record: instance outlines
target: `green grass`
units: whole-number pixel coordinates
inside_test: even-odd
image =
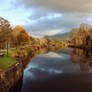
[[[17,50],[13,49],[15,50],[9,50],[8,54],[8,58],[7,55],[7,54],[6,50],[2,51],[0,51],[0,53],[4,53],[5,54],[4,57],[0,57],[0,71],[6,69],[16,62],[16,60],[14,56],[14,54],[15,54]]]

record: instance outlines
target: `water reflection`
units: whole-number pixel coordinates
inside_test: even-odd
[[[32,60],[36,55],[41,54],[45,54],[49,52],[49,50],[45,48],[38,50],[34,52],[30,52],[30,53],[27,57],[25,61],[23,63],[24,70],[25,70],[27,66]]]
[[[80,66],[80,70],[83,71],[88,71],[92,66],[92,50],[88,49],[89,50],[85,49],[87,50],[77,49],[78,48],[74,49],[73,50],[71,57],[72,55],[71,61],[72,59],[72,63],[77,64],[81,65]]]
[[[42,50],[33,53],[33,56],[32,53],[31,53],[26,61],[25,63],[24,61],[24,66],[25,70],[24,71],[23,84],[21,92],[53,92],[57,92],[59,89],[59,92],[69,92],[67,91],[76,92],[86,92],[87,89],[89,91],[87,92],[92,92],[92,90],[90,86],[92,85],[92,69],[91,70],[92,64],[92,54],[91,50],[87,50],[75,49],[72,50],[68,49],[66,50],[60,49],[56,51],[51,51],[47,49],[40,49]],[[89,71],[90,69],[91,71]],[[90,82],[89,80],[90,78]]]

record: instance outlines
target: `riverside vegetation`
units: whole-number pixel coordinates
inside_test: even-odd
[[[54,50],[58,48],[75,47],[85,49],[92,48],[92,26],[87,24],[82,24],[81,23],[80,28],[73,28],[71,32],[69,32],[71,37],[67,37],[69,38],[68,40],[55,39],[51,39],[46,37],[40,38],[33,37],[30,33],[29,35],[26,30],[22,27],[18,25],[14,26],[16,27],[11,27],[11,26],[8,20],[4,19],[5,18],[0,17],[0,71],[1,71],[8,68],[9,67],[10,67],[16,62],[22,58],[22,59],[27,58],[27,54],[30,52],[28,51],[33,52],[42,48],[47,48],[51,50],[51,49]]]
[[[70,32],[71,37],[67,40],[62,40],[55,38],[57,39],[51,39],[46,37],[40,38],[33,37],[32,35],[28,34],[26,30],[22,27],[18,25],[12,28],[8,20],[4,19],[5,18],[0,17],[0,86],[0,92],[20,92],[15,90],[19,89],[18,90],[22,87],[21,86],[23,77],[23,71],[33,57],[38,54],[42,50],[43,54],[44,52],[45,51],[41,49],[46,49],[46,52],[56,50],[63,48],[67,48],[67,51],[63,50],[65,54],[66,52],[70,53],[73,57],[76,57],[76,54],[80,54],[78,55],[83,56],[83,62],[80,60],[81,63],[75,61],[79,61],[75,58],[72,58],[73,63],[78,64],[78,63],[80,64],[85,62],[86,63],[89,58],[88,58],[84,60],[84,56],[90,57],[90,54],[92,54],[90,51],[92,50],[91,48],[92,44],[92,33],[91,31],[92,27],[89,25],[82,24],[80,27],[81,28],[76,28],[71,31],[73,32]],[[89,50],[83,51],[77,50],[79,49],[74,50],[72,54],[70,52],[69,46],[71,47],[87,49]],[[85,69],[82,65],[81,68],[82,70],[86,70]],[[90,65],[91,67],[91,62]],[[88,69],[87,67],[86,69]]]
[[[28,51],[33,52],[39,49],[44,48],[53,49],[51,50],[59,48],[64,47],[65,43],[64,45],[64,42],[58,39],[53,40],[45,38],[36,38],[29,34],[27,32],[24,28],[18,25],[14,27],[11,27],[11,26],[8,20],[4,19],[5,18],[0,17],[0,71],[2,71],[8,68],[9,67],[11,67],[15,62],[19,62],[22,58],[23,59],[27,58],[28,53],[30,52]]]
[[[25,61],[29,61],[30,58],[34,57],[35,54],[39,52],[42,48],[45,48],[49,50],[57,50],[57,49],[65,46],[64,42],[58,39],[52,40],[53,39],[42,38],[38,38],[31,36],[33,35],[28,34],[26,30],[22,27],[18,25],[14,27],[11,27],[11,26],[8,20],[4,19],[5,18],[0,17],[0,86],[1,84],[0,88],[0,92],[18,92],[18,91],[21,87],[23,76],[23,71],[26,66],[28,62]]]
[[[92,49],[92,26],[87,24],[81,24],[79,28],[73,28],[70,34],[71,34],[71,39],[72,37],[71,42],[70,46],[84,49]]]

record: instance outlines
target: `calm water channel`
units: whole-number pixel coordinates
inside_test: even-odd
[[[22,87],[21,92],[92,92],[92,55],[91,50],[87,50],[73,49],[63,49],[56,51],[48,51],[45,49],[43,49],[39,52],[41,53],[37,55],[32,59],[28,61],[28,64],[24,71],[23,79],[23,83]]]

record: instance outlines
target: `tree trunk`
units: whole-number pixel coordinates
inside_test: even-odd
[[[7,43],[7,58],[8,56],[8,41]]]

